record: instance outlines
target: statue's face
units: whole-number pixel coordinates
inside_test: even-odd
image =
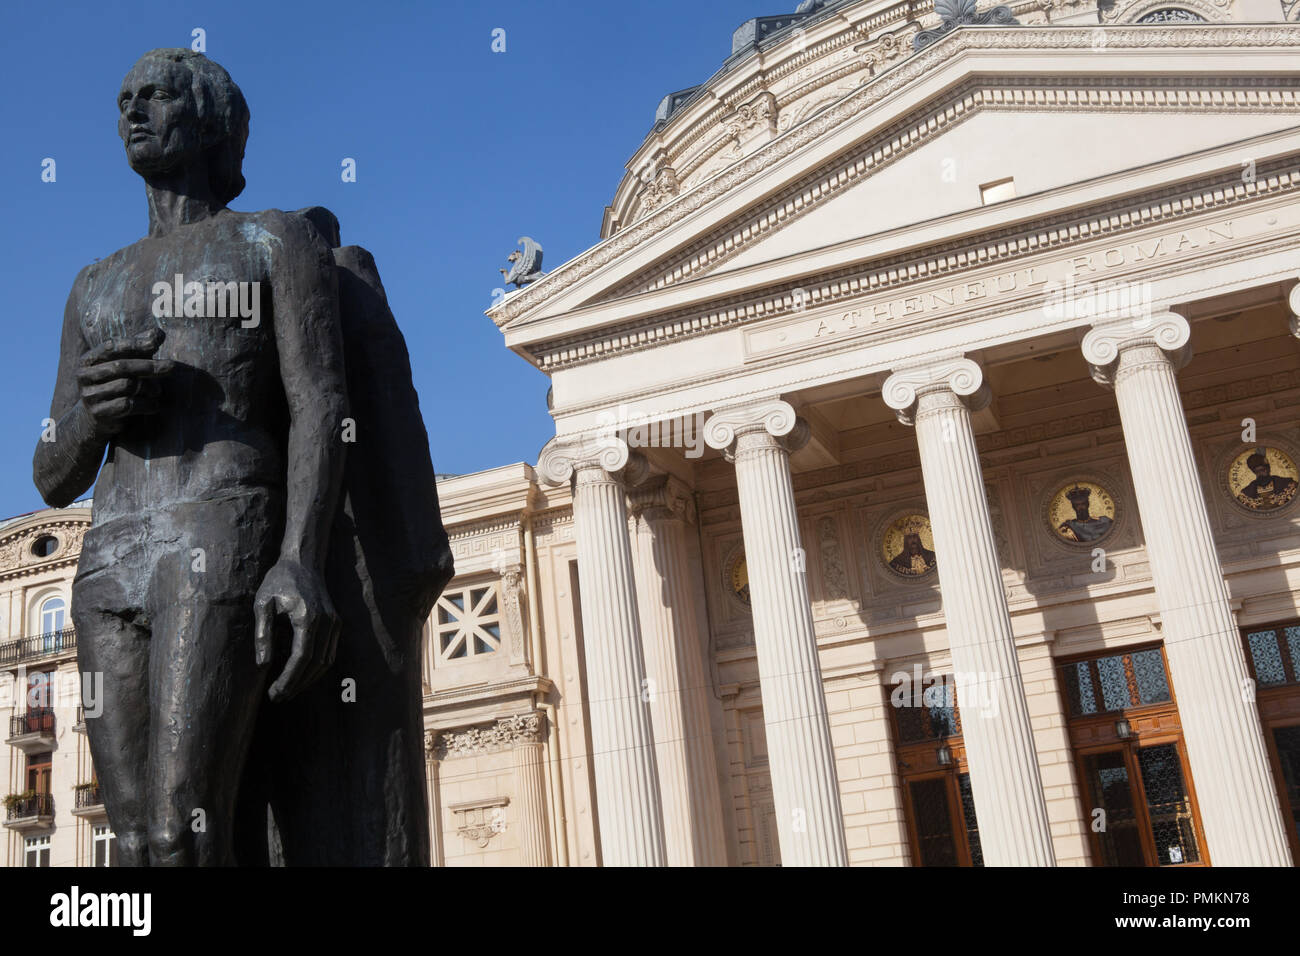
[[[202,150],[202,140],[196,105],[191,90],[191,73],[184,65],[169,61],[150,59],[138,62],[124,79],[120,93],[118,130],[124,144],[131,167],[141,175],[164,173],[183,168],[198,159]]]

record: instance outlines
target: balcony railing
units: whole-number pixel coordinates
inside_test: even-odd
[[[103,803],[102,793],[98,781],[79,785],[75,789],[75,806],[76,810],[82,810],[100,807]]]
[[[10,738],[18,737],[31,734],[44,734],[53,735],[55,731],[55,711],[51,708],[30,709],[26,714],[10,716]]]
[[[31,817],[54,816],[54,800],[52,794],[42,793],[27,793],[29,794],[14,795],[5,801],[6,807],[6,821],[12,821]]]
[[[0,666],[12,665],[22,662],[59,654],[76,648],[75,628],[68,627],[63,629],[0,644]]]

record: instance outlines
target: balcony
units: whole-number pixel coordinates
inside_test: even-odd
[[[73,652],[76,648],[75,628],[64,629],[0,644],[0,667],[11,666],[26,662]]]
[[[35,708],[24,714],[11,716],[9,737],[6,742],[11,746],[21,749],[26,753],[52,749],[55,743],[55,714],[53,708]]]
[[[54,819],[54,802],[52,794],[29,792],[18,794],[11,794],[5,798],[5,816],[4,825],[9,828],[21,832],[51,827]]]
[[[74,789],[75,805],[72,812],[75,816],[86,819],[101,820],[106,820],[107,816],[99,783],[94,781],[79,785]]]

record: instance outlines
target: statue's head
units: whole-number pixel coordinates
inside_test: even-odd
[[[242,161],[249,128],[249,111],[242,93],[224,68],[202,54],[182,48],[152,50],[140,58],[124,79],[119,96],[119,130],[131,167],[145,178],[205,163],[213,195],[224,204],[232,200],[243,190]]]

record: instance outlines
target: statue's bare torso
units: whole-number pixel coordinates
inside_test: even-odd
[[[77,319],[86,349],[160,329],[165,335],[154,357],[177,363],[172,374],[160,379],[159,414],[139,421],[113,440],[96,489],[95,525],[134,517],[157,508],[261,489],[283,496],[286,411],[280,388],[270,267],[273,249],[283,246],[285,213],[241,213],[223,210],[212,218],[158,238],[145,238],[84,269],[77,283]],[[255,283],[262,300],[255,323],[238,315],[214,316],[154,315],[175,310],[170,301],[156,310],[155,283],[173,284],[178,274],[187,283]]]

